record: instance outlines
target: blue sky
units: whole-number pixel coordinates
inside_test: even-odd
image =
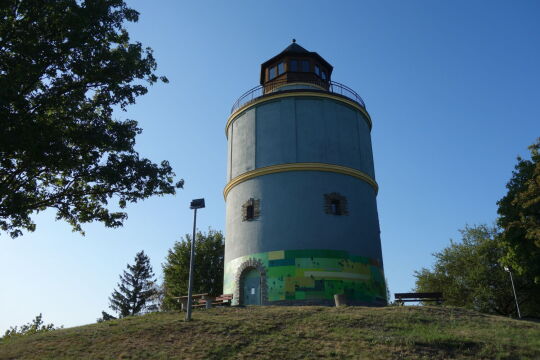
[[[224,230],[225,209],[222,192],[226,178],[226,140],[223,129],[232,104],[245,91],[258,84],[260,64],[287,47],[293,37],[309,51],[316,51],[334,66],[333,79],[349,86],[362,96],[373,120],[372,138],[377,182],[380,187],[378,201],[385,272],[392,293],[410,290],[414,285],[414,271],[433,264],[432,253],[443,249],[465,224],[493,223],[496,218],[496,201],[502,197],[518,155],[528,155],[527,148],[540,134],[540,2],[534,1],[278,1],[269,2],[247,1],[149,2],[140,0],[127,2],[142,13],[139,22],[128,27],[133,39],[153,48],[159,65],[158,73],[168,76],[170,84],[158,84],[126,111],[115,114],[120,119],[136,119],[145,132],[137,138],[137,151],[154,161],[169,160],[179,177],[186,179],[185,189],[173,197],[155,198],[128,207],[129,218],[122,229],[107,229],[98,223],[85,226],[86,237],[73,233],[66,224],[54,221],[54,213],[47,211],[36,216],[37,231],[14,240],[0,235],[0,272],[3,282],[0,299],[0,331],[27,322],[41,312],[45,321],[69,327],[93,322],[108,305],[108,298],[126,265],[142,248],[149,255],[157,277],[161,279],[161,264],[173,242],[191,230],[192,222],[189,200],[205,196],[207,207],[198,214],[198,228]]]

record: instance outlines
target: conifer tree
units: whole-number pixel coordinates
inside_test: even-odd
[[[127,265],[127,268],[120,277],[120,281],[109,299],[111,309],[118,313],[119,317],[131,316],[150,311],[153,311],[158,307],[150,300],[155,297],[157,291],[155,286],[156,280],[151,278],[155,277],[151,266],[149,257],[142,251],[136,254],[134,265]],[[106,320],[104,312],[104,320]]]

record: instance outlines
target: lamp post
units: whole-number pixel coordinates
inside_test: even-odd
[[[510,276],[513,292],[515,300],[518,316],[521,319],[520,309],[519,308],[518,301],[514,285],[512,274],[509,267],[505,266],[504,265],[504,270],[508,272]]]
[[[194,210],[193,235],[191,240],[190,259],[189,281],[188,284],[188,294],[187,307],[186,312],[185,321],[191,321],[192,305],[192,297],[193,277],[195,240],[196,232],[196,225],[197,209],[205,208],[205,202],[204,198],[192,200],[190,204],[190,209]]]

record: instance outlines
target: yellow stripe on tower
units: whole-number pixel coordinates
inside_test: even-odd
[[[338,173],[354,177],[364,181],[373,187],[376,194],[378,191],[378,184],[370,176],[359,170],[339,165],[320,163],[289,163],[285,164],[274,165],[255,169],[242,174],[232,179],[224,188],[224,198],[226,199],[228,194],[232,188],[241,183],[256,177],[275,173],[295,171],[317,171]]]

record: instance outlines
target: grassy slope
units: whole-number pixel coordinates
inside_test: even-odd
[[[196,311],[192,322],[186,324],[181,313],[157,313],[17,338],[0,344],[0,359],[176,359],[276,359],[280,360],[325,358],[350,359],[540,359],[540,323],[490,316],[456,308],[437,307],[337,308],[313,307],[250,307],[246,308],[224,308]]]

